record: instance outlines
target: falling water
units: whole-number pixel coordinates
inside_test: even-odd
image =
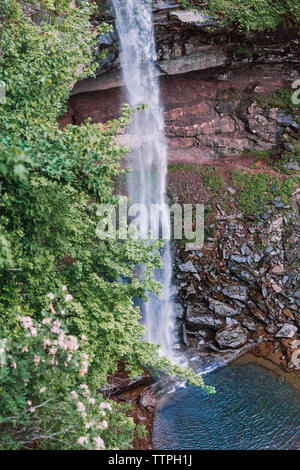
[[[133,138],[134,148],[128,157],[128,164],[133,169],[128,179],[128,195],[131,202],[144,204],[149,209],[151,204],[165,204],[167,165],[167,146],[165,141],[163,111],[161,106],[159,85],[156,75],[156,56],[151,4],[151,0],[112,0],[116,15],[116,24],[120,42],[120,58],[123,76],[127,91],[127,100],[132,107],[146,104],[147,108],[134,114],[129,130],[130,134]],[[172,264],[170,247],[167,243],[162,252],[162,268],[155,273],[155,277],[162,285],[162,295],[158,298],[150,293],[148,301],[142,307],[147,339],[151,342],[161,345],[161,352],[168,357],[174,359],[173,351],[175,318],[171,292]],[[163,210],[162,217],[162,223],[169,228],[170,224],[168,212]]]

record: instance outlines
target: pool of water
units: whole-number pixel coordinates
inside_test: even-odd
[[[155,449],[207,449],[211,450],[222,449],[257,449],[261,450],[266,449],[300,449],[300,401],[299,392],[286,383],[273,372],[255,363],[248,364],[233,364],[217,370],[205,376],[206,383],[216,387],[217,393],[213,395],[209,395],[194,387],[180,388],[174,393],[166,397],[154,420],[153,435]]]

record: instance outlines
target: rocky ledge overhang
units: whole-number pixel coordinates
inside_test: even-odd
[[[250,33],[246,36],[227,30],[220,19],[207,16],[204,9],[205,3],[196,11],[184,11],[179,4],[171,0],[157,0],[153,6],[153,16],[155,28],[157,56],[157,75],[175,75],[219,67],[223,68],[237,66],[245,64],[270,63],[299,63],[300,52],[299,35],[294,31],[278,31],[271,33]],[[118,37],[115,26],[115,19],[112,9],[107,9],[93,19],[93,24],[97,25],[104,21],[110,24],[112,29],[110,33],[100,35],[94,52],[96,58],[102,50],[106,50],[106,58],[98,62],[96,78],[83,80],[74,87],[72,94],[108,89],[123,86],[123,80],[120,70]]]

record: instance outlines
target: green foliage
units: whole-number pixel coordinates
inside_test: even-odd
[[[196,173],[200,176],[204,183],[209,189],[214,190],[223,189],[224,183],[221,177],[218,172],[218,168],[213,166],[196,165],[190,164],[172,164],[168,166],[168,170],[172,172],[176,171],[185,170],[192,171]]]
[[[23,181],[26,177],[27,173],[26,163],[27,164],[31,163],[30,159],[26,157],[23,151],[19,148],[9,147],[4,146],[0,148],[0,174],[6,178],[14,181],[18,179]]]
[[[255,31],[274,30],[282,23],[286,23],[290,25],[300,25],[300,6],[298,0],[210,0],[207,10],[209,14],[220,17],[225,20],[227,24],[233,28],[238,28],[239,31],[246,33],[250,31]]]
[[[288,175],[295,175],[298,170],[293,170],[286,167],[287,164],[292,160],[300,166],[300,146],[298,140],[293,139],[289,142],[294,148],[292,151],[283,153],[282,149],[280,147],[267,151],[257,151],[253,150],[252,153],[257,156],[258,160],[265,162],[267,165],[281,173]],[[258,165],[254,164],[253,167],[258,168]]]
[[[10,244],[4,235],[0,234],[0,269],[7,269],[12,267],[13,266],[13,262]]]
[[[268,107],[276,107],[282,109],[286,111],[291,111],[295,108],[300,108],[300,104],[296,104],[292,102],[292,97],[294,90],[290,88],[281,88],[271,95],[269,96],[263,97],[258,100],[263,106]]]
[[[204,166],[199,169],[199,172],[202,178],[205,185],[211,190],[216,192],[222,192],[224,188],[224,182],[218,171],[217,167],[212,167]]]
[[[168,167],[168,171],[170,172],[173,172],[183,170],[191,170],[196,167],[195,166],[195,165],[184,163],[178,163],[174,164],[170,164]]]
[[[29,316],[21,316],[15,330],[15,337],[0,338],[0,449],[28,449],[49,447],[59,449],[96,449],[129,448],[132,436],[133,423],[120,415],[118,406],[113,402],[106,402],[101,395],[92,393],[84,382],[84,376],[87,368],[86,363],[88,356],[83,349],[86,344],[85,338],[80,341],[74,336],[69,335],[63,319],[69,309],[64,301],[64,309],[56,312],[52,304],[42,311],[40,322],[35,321]]]
[[[254,55],[254,51],[248,46],[245,44],[243,45],[241,45],[235,52],[235,54],[247,57],[249,58],[253,56]]]
[[[295,140],[293,143],[294,147],[293,151],[282,155],[281,158],[274,162],[274,167],[276,170],[286,174],[291,175],[295,174],[296,170],[292,170],[287,168],[286,166],[292,159],[299,167],[300,165],[300,146],[299,142]]]
[[[78,1],[80,8],[70,8],[69,0],[57,0],[40,2],[32,1],[32,6],[37,12],[42,11],[42,18],[36,18],[33,14],[33,19],[36,23],[23,13],[20,3],[15,0],[9,1],[5,0],[0,7],[0,21],[5,26],[1,28],[0,49],[5,53],[0,56],[1,78],[6,84],[6,104],[1,109],[1,120],[11,132],[18,132],[26,126],[45,122],[54,123],[58,115],[62,112],[69,93],[69,89],[76,75],[78,79],[85,76],[94,69],[89,65],[91,61],[91,48],[98,31],[91,29],[89,18],[93,10],[90,3],[86,1]],[[10,115],[14,109],[14,116]]]
[[[181,5],[183,9],[188,10],[196,9],[197,7],[197,2],[192,0],[179,0],[179,2]]]
[[[263,211],[262,206],[266,207],[271,204],[275,196],[279,196],[284,204],[288,204],[291,196],[295,188],[297,183],[299,184],[300,179],[296,177],[292,177],[281,180],[274,176],[264,173],[257,173],[253,174],[248,172],[233,172],[232,179],[232,183],[239,189],[236,198],[240,211],[246,215],[258,215]]]

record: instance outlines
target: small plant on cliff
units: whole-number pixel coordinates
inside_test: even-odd
[[[281,88],[271,95],[269,96],[263,97],[258,100],[263,106],[268,107],[276,107],[291,112],[293,109],[300,108],[300,104],[293,103],[292,97],[293,97],[294,90],[290,88]]]
[[[259,173],[253,174],[246,172],[242,172],[234,171],[232,177],[232,184],[238,188],[238,192],[236,198],[240,211],[246,215],[258,215],[268,208],[272,203],[274,197],[279,196],[283,204],[288,204],[290,200],[291,195],[295,189],[296,185],[299,184],[300,178],[298,177],[289,177],[281,180],[274,176],[266,173]]]
[[[275,30],[279,25],[284,23],[291,26],[300,24],[300,6],[298,0],[213,0],[209,0],[208,13],[214,16],[218,16],[224,19],[229,27],[236,28],[240,31],[246,33],[250,31],[256,31]]]

